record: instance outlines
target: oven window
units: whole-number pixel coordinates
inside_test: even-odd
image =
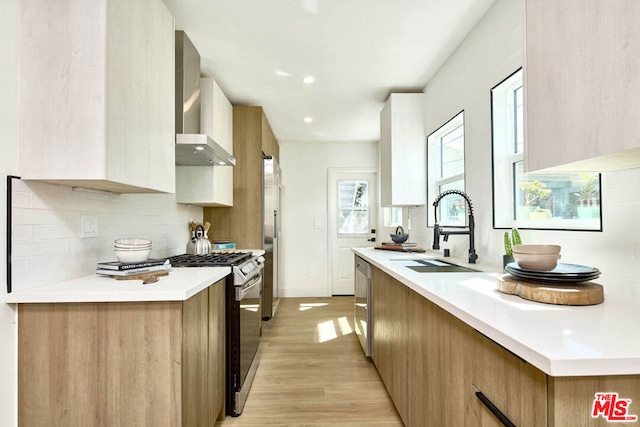
[[[369,235],[370,231],[369,198],[369,184],[368,180],[338,180],[338,233],[340,237],[352,236]]]

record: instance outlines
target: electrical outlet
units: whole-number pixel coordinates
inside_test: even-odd
[[[98,237],[99,233],[98,222],[98,215],[82,215],[81,226],[81,238]]]
[[[315,276],[315,269],[311,268],[310,267],[308,273],[309,277],[311,277]]]

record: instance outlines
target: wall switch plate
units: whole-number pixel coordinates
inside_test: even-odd
[[[98,237],[99,233],[98,222],[98,215],[82,215],[81,228],[81,238]]]
[[[315,269],[311,268],[310,267],[308,273],[309,277],[314,277],[315,275]]]

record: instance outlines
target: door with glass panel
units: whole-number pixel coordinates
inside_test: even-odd
[[[350,248],[355,247],[369,247],[375,245],[372,230],[375,230],[377,221],[377,173],[371,170],[356,171],[338,170],[332,169],[329,173],[329,231],[330,291],[330,295],[354,295],[354,255]]]

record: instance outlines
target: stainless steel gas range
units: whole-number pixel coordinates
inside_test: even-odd
[[[226,344],[227,385],[226,410],[228,415],[237,416],[241,414],[259,363],[258,354],[262,325],[262,295],[264,256],[255,256],[250,252],[217,252],[203,255],[188,254],[171,257],[170,262],[173,267],[203,267],[226,266],[232,267],[232,274],[226,277]]]

